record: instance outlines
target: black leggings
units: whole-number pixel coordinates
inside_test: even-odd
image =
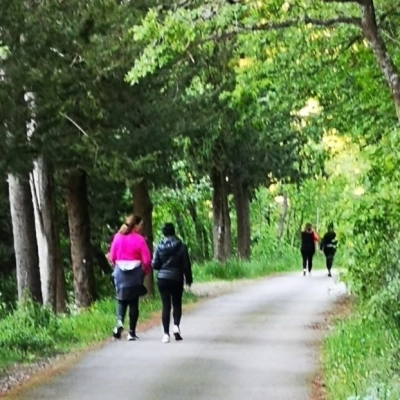
[[[123,324],[126,314],[127,309],[129,306],[129,330],[131,335],[136,335],[136,327],[139,315],[139,299],[138,297],[131,300],[118,300],[117,307],[117,319],[122,321]]]
[[[329,272],[331,271],[333,264],[333,262],[335,254],[334,252],[326,251],[324,252],[326,259],[326,266]]]
[[[160,295],[162,302],[162,322],[164,330],[164,333],[169,334],[169,330],[171,309],[171,304],[173,308],[173,315],[174,325],[179,326],[182,314],[182,306],[183,286],[182,282],[175,281],[167,279],[158,279],[158,287]]]
[[[311,272],[313,265],[313,259],[315,252],[308,252],[302,251],[301,254],[302,254],[302,258],[303,270],[307,270],[310,272]]]

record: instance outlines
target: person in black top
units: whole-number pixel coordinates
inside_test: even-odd
[[[165,223],[162,229],[164,237],[157,246],[154,255],[152,265],[154,270],[158,271],[157,282],[162,302],[162,321],[164,332],[162,343],[169,343],[170,339],[169,331],[171,308],[171,304],[173,309],[173,318],[174,322],[173,331],[176,340],[182,340],[180,332],[180,324],[182,313],[182,301],[184,282],[190,287],[193,281],[190,257],[186,246],[175,234],[175,226],[171,223]]]
[[[329,223],[328,230],[324,236],[320,244],[320,248],[324,253],[326,260],[326,265],[328,272],[328,276],[331,277],[331,271],[333,264],[334,257],[336,252],[338,242],[336,238],[336,232],[335,234],[333,223]]]
[[[315,252],[316,248],[315,244],[318,240],[318,237],[316,233],[313,229],[311,223],[307,223],[304,230],[301,233],[301,250],[303,270],[303,274],[305,277],[307,270],[310,275],[313,265],[313,259]]]

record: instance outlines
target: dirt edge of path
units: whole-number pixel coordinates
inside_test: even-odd
[[[21,364],[17,364],[7,369],[5,376],[0,377],[0,398],[5,398],[10,400],[17,399],[20,392],[41,383],[49,380],[72,367],[88,353],[99,349],[115,339],[108,338],[103,341],[78,350],[74,350],[68,353],[49,357],[41,359],[32,363]],[[227,294],[240,287],[247,285],[257,280],[237,280],[233,281],[224,281],[202,282],[193,285],[191,290],[197,297],[197,301],[184,305],[183,308],[184,313],[188,312],[206,300]],[[161,325],[159,312],[155,312],[149,319],[143,322],[139,323],[137,329],[140,337],[140,333]]]
[[[337,319],[342,319],[350,313],[354,303],[354,298],[348,295],[342,295],[336,300],[332,309],[323,314],[323,322],[311,325],[309,328],[325,332],[324,333],[323,337],[315,343],[317,350],[318,358],[316,371],[309,383],[311,387],[311,395],[310,400],[327,400],[326,390],[324,380],[324,370],[321,357],[322,349],[322,344],[327,335],[333,328],[334,321]]]

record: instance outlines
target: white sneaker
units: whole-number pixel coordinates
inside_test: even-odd
[[[124,329],[123,324],[121,320],[118,320],[116,325],[113,330],[113,337],[117,339],[120,339],[121,337],[121,335]]]
[[[168,334],[164,334],[161,341],[165,344],[170,342],[170,336]]]
[[[176,325],[174,325],[173,328],[173,332],[176,340],[178,341],[183,340],[180,333],[180,328]]]

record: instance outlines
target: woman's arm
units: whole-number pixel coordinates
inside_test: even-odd
[[[192,267],[190,257],[186,245],[182,245],[184,246],[183,255],[183,265],[184,269],[185,283],[189,286],[191,286],[193,282]]]
[[[117,258],[116,244],[118,239],[116,234],[112,240],[109,253],[106,256],[109,261],[110,261],[114,266]]]
[[[160,256],[159,247],[157,246],[154,252],[152,263],[152,266],[154,270],[160,270],[162,265],[162,264]]]
[[[151,262],[151,255],[146,241],[144,237],[141,237],[140,249],[141,255],[141,261],[143,270],[146,275],[150,272]]]

